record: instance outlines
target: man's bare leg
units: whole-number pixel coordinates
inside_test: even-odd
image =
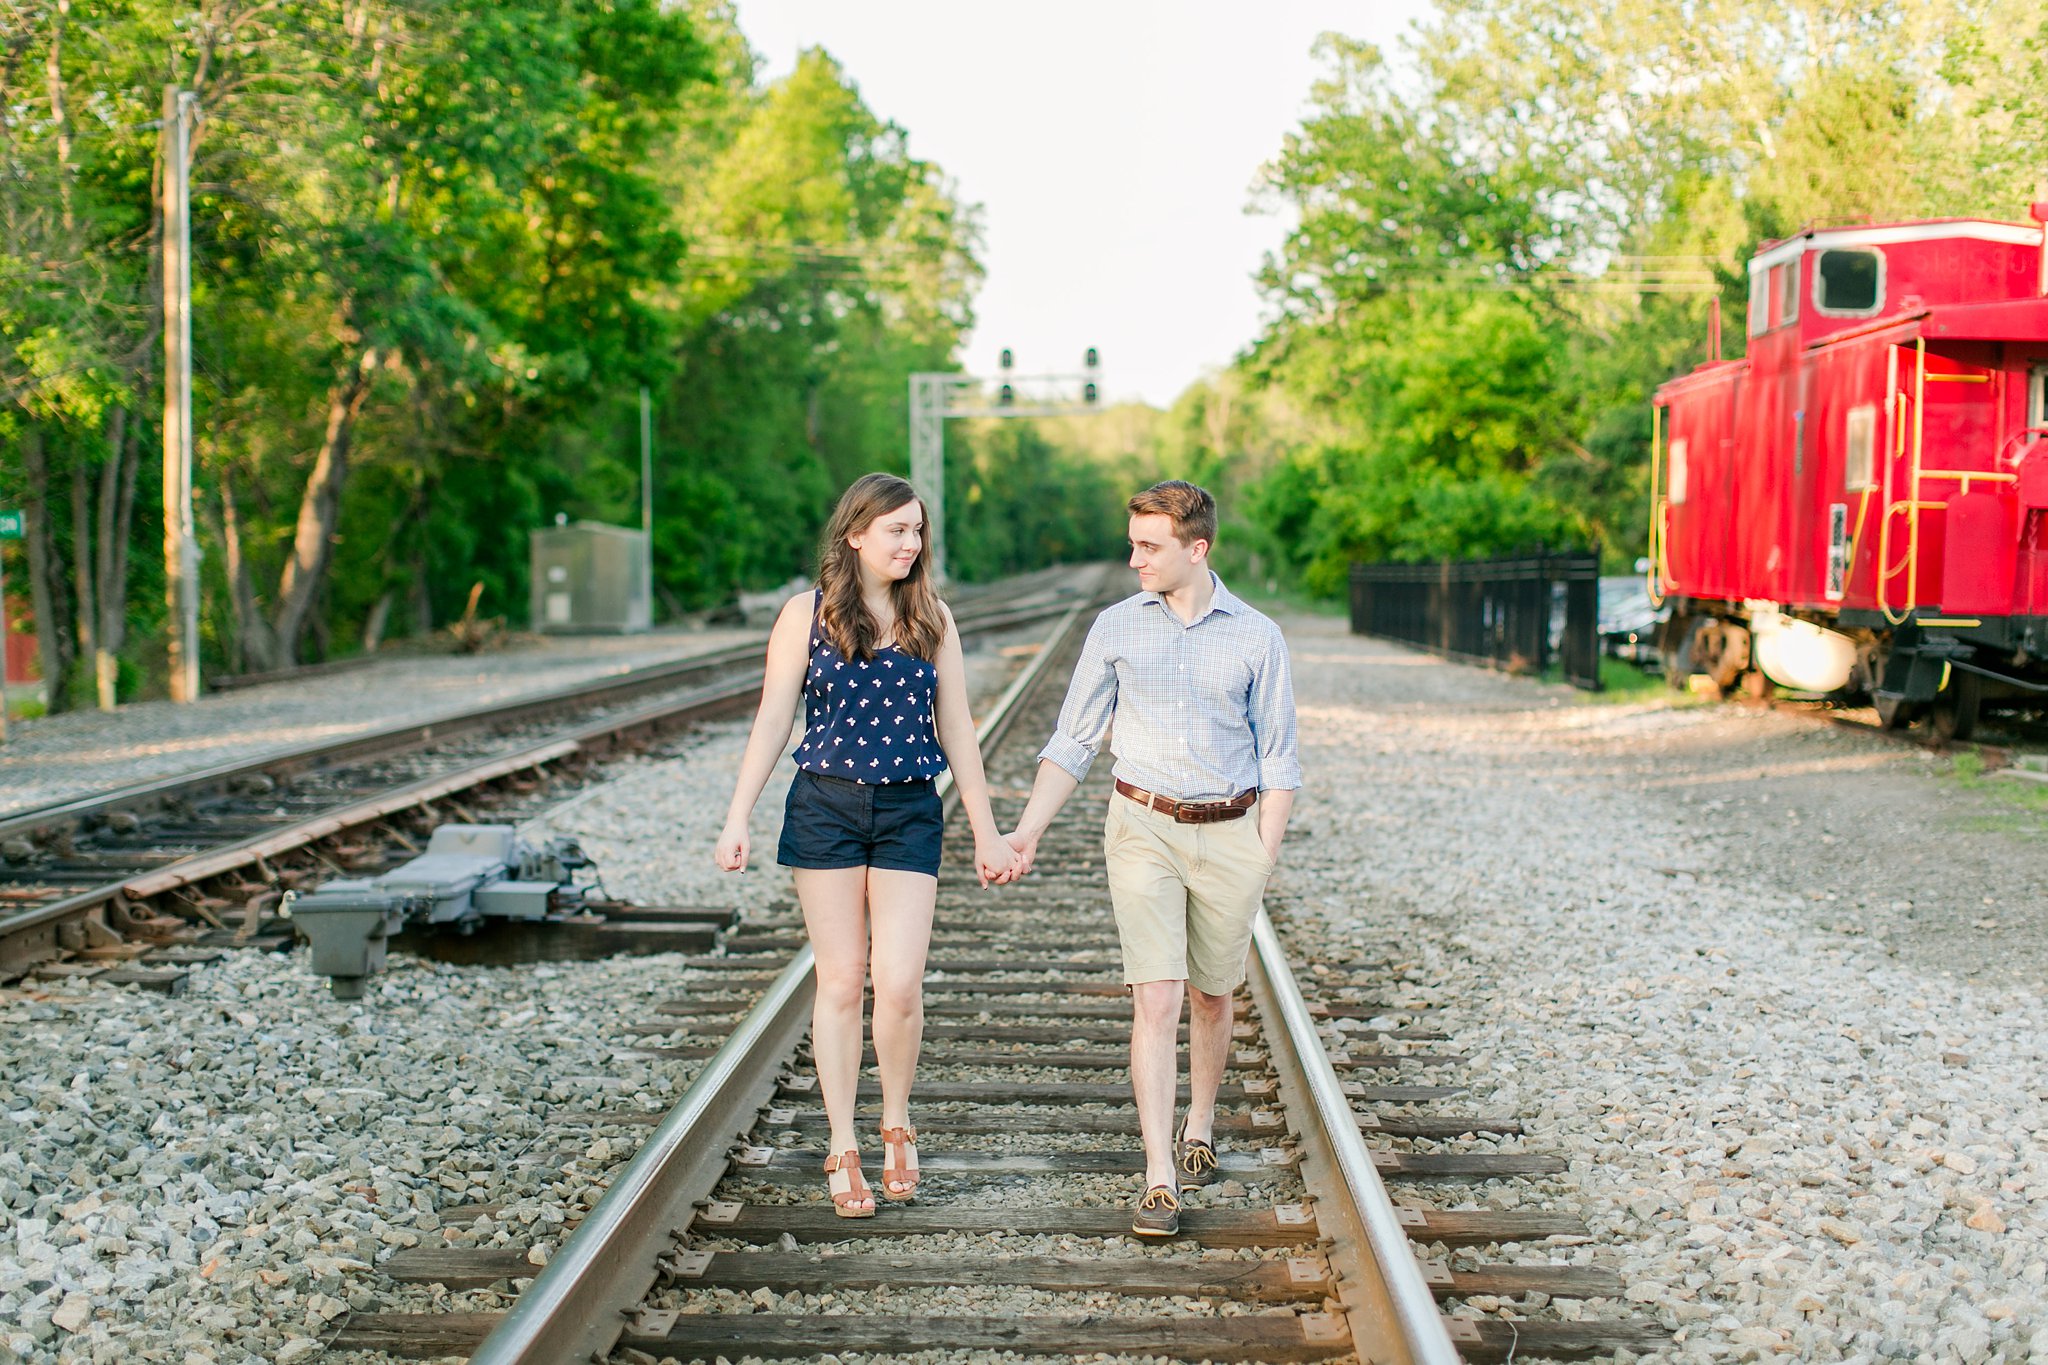
[[[1190,1046],[1189,1053],[1190,1099],[1184,1132],[1184,1137],[1212,1143],[1216,1098],[1228,1058],[1233,1019],[1232,994],[1215,995],[1190,986]]]
[[[1142,982],[1132,986],[1134,1012],[1131,1045],[1132,1082],[1146,1160],[1146,1185],[1179,1188],[1173,1154],[1173,1126],[1178,1080],[1178,1030],[1186,982],[1179,980]]]

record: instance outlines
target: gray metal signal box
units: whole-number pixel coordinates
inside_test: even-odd
[[[287,896],[284,912],[311,944],[311,970],[330,977],[334,997],[353,1000],[364,995],[365,978],[383,968],[389,938],[409,927],[445,925],[467,933],[487,919],[539,920],[582,912],[588,887],[576,881],[575,872],[592,864],[573,840],[558,837],[536,845],[520,840],[514,826],[446,824],[435,829],[423,854],[376,877],[332,880],[310,894]]]
[[[581,520],[564,526],[535,529],[530,536],[531,586],[531,626],[536,632],[552,634],[599,633],[637,633],[651,628],[651,559],[648,535],[642,531]]]

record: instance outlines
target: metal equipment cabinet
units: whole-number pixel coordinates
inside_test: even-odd
[[[541,633],[630,633],[648,630],[651,623],[650,548],[645,532],[581,520],[569,525],[536,529],[530,535],[532,629]]]

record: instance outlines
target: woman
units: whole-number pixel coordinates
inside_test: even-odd
[[[817,590],[787,602],[770,635],[762,699],[715,856],[721,869],[740,872],[748,864],[750,815],[784,747],[798,696],[805,700],[805,731],[795,753],[799,770],[788,796],[777,862],[791,868],[816,961],[813,1054],[830,1128],[827,1189],[839,1217],[873,1217],[874,1195],[862,1177],[854,1121],[861,1055],[864,975],[873,973],[875,1047],[882,1085],[883,1196],[898,1202],[913,1199],[920,1174],[907,1105],[923,1028],[922,983],[931,930],[942,835],[942,808],[933,780],[949,765],[974,834],[982,885],[1006,875],[1016,857],[995,826],[969,708],[961,644],[949,610],[935,593],[923,552],[924,508],[912,485],[895,476],[876,473],[860,478],[842,494],[822,540]]]

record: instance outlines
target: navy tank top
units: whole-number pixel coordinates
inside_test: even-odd
[[[934,779],[947,767],[934,722],[936,665],[885,644],[866,662],[842,656],[817,623],[822,592],[814,598],[809,663],[803,690],[806,706],[806,731],[795,755],[799,767],[816,773],[873,785]]]

